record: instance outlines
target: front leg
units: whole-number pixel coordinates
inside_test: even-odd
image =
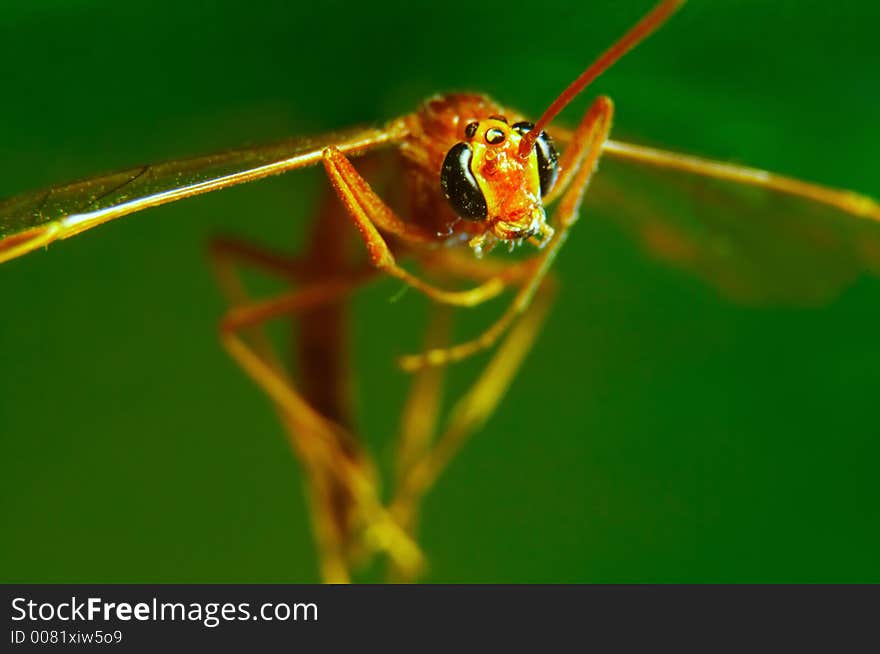
[[[356,170],[348,158],[336,148],[332,147],[323,151],[324,166],[332,186],[348,212],[365,242],[370,260],[375,267],[415,288],[437,302],[459,306],[475,306],[493,298],[503,291],[507,281],[501,276],[493,277],[477,287],[462,291],[452,291],[439,288],[410,273],[399,265],[379,230],[394,235],[413,248],[423,249],[437,245],[436,237],[416,226],[401,220],[376,193]]]

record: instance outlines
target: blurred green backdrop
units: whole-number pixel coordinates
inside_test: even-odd
[[[499,412],[452,465],[428,499],[421,538],[432,565],[427,580],[439,582],[773,582],[880,581],[877,390],[880,379],[880,283],[864,278],[822,308],[748,308],[729,303],[703,283],[651,261],[610,229],[583,219],[557,262],[563,290],[549,322]],[[310,171],[142,213],[0,268],[0,580],[34,582],[300,582],[318,579],[298,470],[268,403],[223,354],[214,335],[222,306],[203,253],[209,235],[228,232],[294,248],[315,196],[318,175]],[[533,115],[650,5],[649,0],[448,3],[120,2],[4,0],[0,9],[0,196],[119,167],[374,121],[406,113],[436,90],[480,90]],[[617,101],[616,135],[721,158],[736,160],[880,196],[880,92],[876,2],[693,0],[670,24],[595,84]],[[405,380],[393,367],[392,355],[418,347],[422,301],[413,293],[390,305],[398,286],[384,282],[357,298],[362,428],[378,458],[387,463]]]

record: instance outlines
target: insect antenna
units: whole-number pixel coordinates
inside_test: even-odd
[[[625,54],[661,26],[686,0],[662,0],[622,37],[609,48],[565,89],[547,109],[529,132],[522,138],[518,154],[522,159],[528,156],[537,138],[552,119],[587,86]]]

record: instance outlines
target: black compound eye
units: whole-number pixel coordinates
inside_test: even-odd
[[[479,122],[472,122],[467,125],[465,129],[465,133],[466,137],[470,139],[473,138],[477,131],[479,126]]]
[[[471,164],[473,153],[468,143],[457,143],[448,153],[442,165],[440,182],[442,193],[455,212],[462,218],[470,220],[482,220],[486,218],[488,212],[485,198],[471,170]]]
[[[555,184],[559,174],[558,163],[558,154],[552,140],[546,132],[542,131],[535,141],[535,148],[538,160],[539,176],[542,196],[546,196]],[[526,134],[534,128],[534,124],[529,122],[518,122],[511,127],[522,135]]]

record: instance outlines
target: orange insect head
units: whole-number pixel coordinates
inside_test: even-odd
[[[499,239],[512,245],[533,237],[540,243],[546,243],[554,231],[547,223],[542,198],[551,188],[557,177],[557,154],[549,137],[542,133],[528,156],[524,158],[519,155],[520,144],[525,134],[533,129],[533,124],[525,122],[517,123],[511,126],[503,116],[492,116],[487,119],[469,123],[465,129],[465,140],[453,146],[445,159],[441,174],[441,186],[445,197],[461,217],[470,220],[485,222],[485,230],[470,240],[470,245],[478,256],[490,249]]]

